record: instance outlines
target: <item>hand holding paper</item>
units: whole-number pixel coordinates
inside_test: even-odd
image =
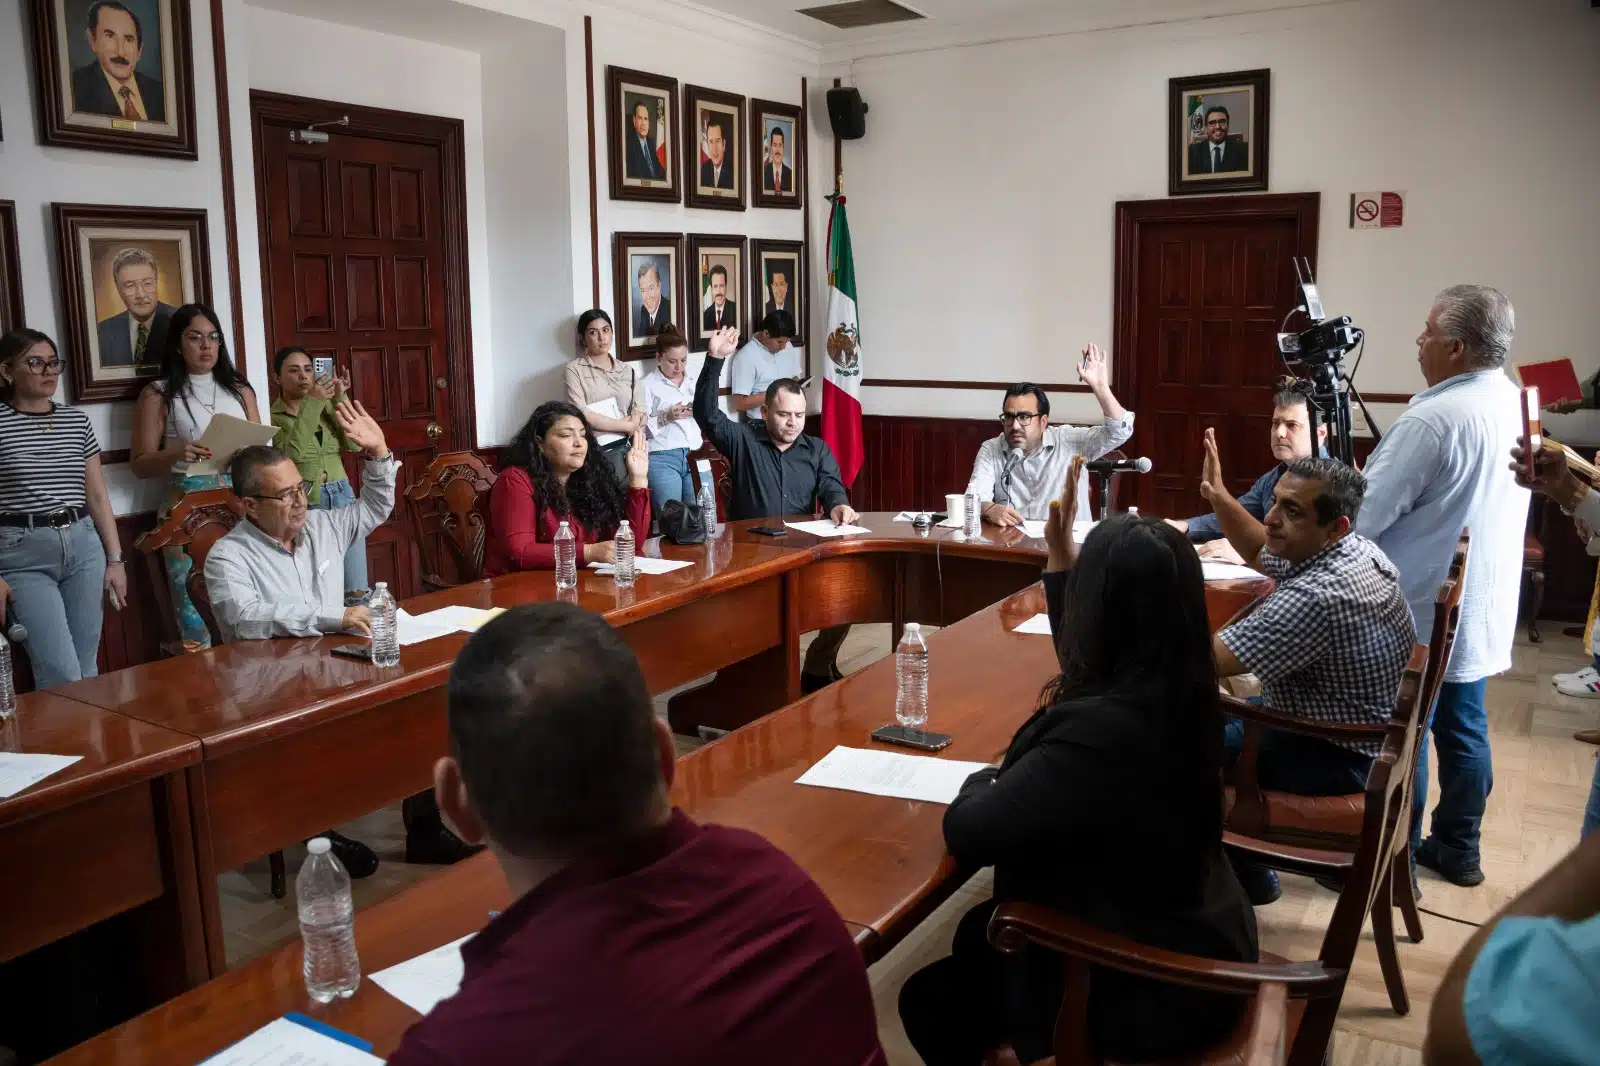
[[[191,460],[188,470],[190,476],[217,474],[225,472],[235,453],[244,447],[271,444],[278,430],[272,424],[262,425],[225,413],[214,414],[199,441],[186,445],[186,458]],[[204,449],[209,457],[196,460],[189,457],[203,453],[198,449]]]

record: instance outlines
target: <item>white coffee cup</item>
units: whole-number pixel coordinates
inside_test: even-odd
[[[956,525],[964,522],[965,512],[965,494],[953,493],[945,495],[947,519]]]

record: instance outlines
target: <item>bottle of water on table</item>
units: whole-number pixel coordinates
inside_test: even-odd
[[[307,842],[308,855],[296,878],[296,896],[299,921],[303,942],[303,974],[308,994],[315,1002],[324,1003],[353,995],[360,982],[360,967],[354,936],[354,910],[350,878],[331,850],[328,838],[318,837]]]
[[[719,536],[721,530],[717,515],[717,502],[714,484],[714,478],[709,460],[699,460],[697,464],[700,486],[696,501],[701,508],[707,534],[711,537]]]
[[[624,519],[620,523],[614,539],[615,558],[614,569],[614,579],[617,587],[630,587],[634,585],[636,574],[635,551],[635,541],[633,532],[628,521]]]
[[[896,707],[896,720],[902,727],[919,731],[925,726],[928,717],[927,692],[929,661],[929,651],[920,630],[920,624],[907,623],[896,651],[897,696]]]
[[[386,582],[376,582],[375,590],[370,599],[368,605],[371,616],[371,651],[373,664],[381,667],[398,666],[400,661],[397,631],[397,603],[392,593],[388,590]]]
[[[558,590],[575,588],[577,583],[577,557],[575,537],[567,520],[561,520],[554,542],[555,562],[555,583]]]
[[[965,495],[963,505],[963,530],[966,537],[971,538],[980,537],[982,529],[982,513],[977,494],[969,492]]]

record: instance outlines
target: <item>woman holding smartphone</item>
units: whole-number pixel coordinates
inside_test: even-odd
[[[142,389],[136,404],[130,467],[137,476],[167,480],[168,498],[162,517],[187,493],[229,484],[225,473],[190,475],[189,465],[211,458],[211,451],[199,442],[214,415],[226,414],[260,424],[256,395],[230,360],[216,313],[202,304],[188,304],[173,312],[159,378]],[[209,630],[191,601],[186,584],[193,565],[185,549],[173,546],[161,550],[185,651],[200,650],[211,644]]]

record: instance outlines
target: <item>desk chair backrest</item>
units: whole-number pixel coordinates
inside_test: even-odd
[[[405,491],[408,516],[422,562],[422,580],[426,588],[435,590],[478,580],[482,577],[488,521],[489,494],[497,475],[472,451],[455,451],[439,454]]]
[[[169,547],[181,548],[190,558],[192,566],[187,578],[187,592],[210,633],[213,644],[221,644],[221,637],[211,607],[203,573],[207,556],[213,544],[245,517],[244,505],[229,487],[220,487],[190,493],[184,496],[157,527],[141,535],[134,545],[143,555],[159,598],[165,595],[169,585],[159,550]],[[175,607],[168,601],[163,612],[163,623],[169,639],[163,646],[173,650],[191,650],[185,645],[177,628]]]

